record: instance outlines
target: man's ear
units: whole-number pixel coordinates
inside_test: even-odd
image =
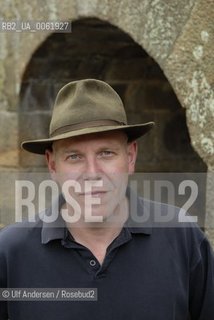
[[[51,175],[54,180],[54,177],[56,170],[55,156],[53,151],[48,149],[45,152],[45,156],[48,168]]]
[[[133,174],[135,170],[135,166],[137,155],[137,149],[138,151],[137,143],[138,142],[134,141],[128,144],[128,165],[129,167],[128,172],[129,174]]]

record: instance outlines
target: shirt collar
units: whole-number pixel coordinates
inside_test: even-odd
[[[143,198],[138,197],[129,187],[127,190],[127,196],[129,200],[129,213],[130,211],[129,217],[124,226],[124,227],[129,229],[132,234],[140,234],[151,235],[152,231],[152,223],[150,219],[150,213],[149,208]],[[64,198],[61,194],[54,204],[49,208],[44,211],[44,216],[51,216],[51,214],[57,215],[57,219],[52,222],[47,222],[43,221],[41,233],[41,240],[42,244],[46,244],[53,240],[61,239],[59,240],[65,239],[66,235],[66,227],[65,222],[62,217],[60,213],[60,209],[65,202]],[[149,218],[145,222],[139,223],[134,217],[144,216]],[[133,205],[132,201],[134,201],[135,204]]]
[[[138,196],[132,189],[128,187],[127,190],[126,194],[129,200],[129,217],[124,226],[128,228],[131,233],[136,234],[140,234],[151,235],[152,231],[152,227],[151,212],[150,205],[148,205],[149,202],[144,200],[143,198]],[[139,221],[142,219],[142,222]]]
[[[58,217],[52,222],[46,222],[43,220],[42,228],[41,233],[41,240],[42,244],[46,244],[51,241],[54,240],[60,239],[64,239],[65,235],[65,229],[66,227],[65,222],[62,217],[60,213],[60,209],[65,202],[64,198],[61,194],[50,208],[46,209],[44,212],[44,216],[48,216],[48,217],[52,215]]]

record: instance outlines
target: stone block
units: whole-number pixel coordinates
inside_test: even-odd
[[[18,172],[13,169],[0,168],[0,195],[1,193],[0,202],[0,228],[15,222],[15,181],[18,177]]]
[[[14,56],[7,58],[4,63],[5,67],[6,74],[4,86],[4,93],[7,99],[8,105],[8,111],[14,112],[17,111],[18,99],[17,85],[19,80],[16,74],[17,70],[16,69],[16,62]]]
[[[19,151],[18,144],[18,115],[15,113],[3,111],[1,112],[0,113],[0,135],[1,139],[0,154],[0,166],[7,166],[5,167],[12,166],[17,166],[18,164]]]

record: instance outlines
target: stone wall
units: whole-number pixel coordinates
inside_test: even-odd
[[[179,0],[169,3],[163,0],[143,1],[139,0],[67,1],[60,3],[54,0],[38,4],[35,0],[28,4],[12,0],[3,2],[1,9],[3,19],[38,20],[47,20],[56,19],[73,21],[72,35],[75,40],[68,43],[63,34],[53,35],[44,32],[36,33],[0,33],[0,103],[1,138],[0,166],[3,171],[19,170],[20,167],[44,166],[43,160],[30,156],[26,158],[20,151],[19,143],[22,138],[31,135],[35,137],[46,134],[50,115],[50,104],[60,84],[58,79],[69,80],[90,76],[102,78],[114,85],[125,101],[131,122],[139,118],[140,102],[144,100],[145,108],[140,112],[143,119],[153,116],[161,124],[145,141],[143,148],[149,150],[141,154],[139,170],[163,170],[171,163],[171,169],[185,170],[182,163],[186,162],[186,171],[197,168],[199,172],[207,168],[212,173],[214,165],[214,144],[213,119],[214,115],[213,72],[213,26],[214,10],[211,0]],[[76,56],[75,60],[60,60],[67,50],[59,51],[56,64],[56,56],[45,65],[44,59],[49,53],[48,48],[52,40],[52,49],[56,51],[60,41],[64,48],[68,47],[72,55]],[[54,77],[53,86],[48,88],[47,104],[41,106],[41,102],[36,100],[40,97],[45,98],[47,86],[46,80]],[[213,210],[209,207],[207,208],[209,227],[214,228]],[[99,19],[96,36],[96,46],[93,45],[93,24],[95,20],[90,18]],[[90,56],[78,62],[78,55],[84,55],[89,48],[93,48]],[[27,103],[27,96],[37,96],[30,107]],[[81,37],[86,22],[87,40]],[[203,160],[202,162],[192,150],[192,146]],[[176,128],[173,136],[169,139],[169,132]],[[155,150],[150,151],[152,143],[156,145]],[[181,137],[175,134],[178,130],[182,131]],[[118,34],[112,26],[119,27]],[[59,72],[51,75],[52,70]],[[109,37],[111,41],[104,43]],[[133,40],[128,41],[127,35]],[[153,161],[149,160],[151,153]],[[206,201],[209,206],[212,201]],[[157,92],[161,98],[157,99]],[[120,47],[116,46],[119,40]],[[185,122],[185,116],[187,121],[187,128]],[[174,138],[176,143],[171,143]],[[98,46],[100,50],[97,56]]]

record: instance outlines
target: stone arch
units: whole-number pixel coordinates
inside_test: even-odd
[[[105,1],[91,0],[93,1],[81,0],[65,1],[62,5],[53,0],[36,7],[36,3],[27,4],[23,7],[20,3],[11,3],[11,12],[19,13],[27,19],[32,19],[32,7],[34,11],[34,19],[43,20],[75,20],[86,17],[95,17],[113,24],[131,36],[158,63],[169,80],[182,106],[186,108],[187,122],[192,145],[206,163],[211,170],[214,165],[214,150],[212,126],[214,95],[212,86],[213,78],[212,67],[213,63],[211,59],[213,50],[213,31],[212,24],[214,13],[204,0],[196,0],[190,1],[182,0],[169,4],[162,0],[143,2],[139,0]],[[16,64],[16,75],[14,83],[8,92],[5,71],[0,71],[6,86],[2,91],[2,95],[8,105],[12,102],[15,106],[21,81],[21,77],[28,61],[37,47],[48,37],[48,33],[27,33],[17,36],[14,45],[19,47],[13,50],[13,46],[6,46],[1,55],[5,57],[11,57],[11,66]],[[6,43],[8,39],[12,40],[12,36],[1,33],[1,43]],[[7,3],[2,7],[3,17],[7,18]]]
[[[209,83],[212,76],[203,70],[200,53],[201,51],[205,56],[205,50],[208,51],[211,45],[211,36],[212,16],[211,12],[207,13],[202,1],[197,0],[188,2],[183,0],[175,3],[169,6],[165,1],[160,0],[147,3],[137,0],[131,1],[127,0],[119,1],[100,1],[94,0],[89,3],[85,0],[81,1],[77,1],[66,2],[62,7],[53,1],[51,1],[45,6],[42,13],[47,20],[48,11],[52,19],[58,17],[62,20],[66,20],[70,19],[74,21],[80,18],[89,17],[95,17],[107,21],[116,26],[128,34],[149,53],[164,71],[182,105],[187,111],[187,122],[192,144],[195,149],[211,169],[214,166],[213,161],[214,150],[210,118],[213,118],[213,91]],[[47,36],[47,34],[40,34],[36,38],[31,35],[25,37],[29,38],[31,45],[24,53],[26,60],[30,58],[35,49]],[[25,65],[21,65],[20,76]],[[188,41],[190,35],[192,39]],[[188,68],[184,67],[188,63]],[[197,86],[196,90],[192,89]],[[207,93],[202,94],[203,91]]]

